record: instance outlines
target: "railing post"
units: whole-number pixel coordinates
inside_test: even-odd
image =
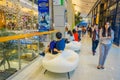
[[[21,57],[20,59],[21,55],[21,51],[20,48],[21,44],[19,39],[18,41],[18,57],[19,65],[19,69],[21,69]]]
[[[40,51],[40,36],[38,39],[38,55]]]

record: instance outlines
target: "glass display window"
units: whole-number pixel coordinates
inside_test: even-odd
[[[104,10],[108,9],[107,8],[107,3],[105,3],[104,6]]]
[[[120,27],[120,13],[118,13],[116,17],[116,26]]]
[[[112,5],[117,1],[115,0],[108,0],[109,2],[110,7]]]
[[[120,13],[120,2],[119,0],[117,11],[117,13]]]
[[[114,35],[115,38],[114,39],[116,44],[119,45],[120,45],[120,13],[117,13],[116,17],[115,30],[115,37]]]
[[[111,15],[115,14],[116,8],[116,4],[113,5],[109,8],[110,12]]]

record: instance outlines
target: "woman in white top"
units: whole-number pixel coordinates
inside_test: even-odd
[[[110,27],[109,24],[109,22],[106,22],[105,26],[100,30],[100,52],[99,63],[97,67],[97,69],[104,69],[104,64],[109,51],[111,47],[112,42],[114,37],[114,33]]]
[[[68,36],[68,27],[66,25],[65,30],[65,37],[67,40]]]
[[[68,32],[69,38],[68,36],[68,41],[70,41],[70,42],[74,40],[73,34],[71,30],[69,30]]]

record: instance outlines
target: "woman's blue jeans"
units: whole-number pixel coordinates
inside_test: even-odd
[[[100,43],[100,50],[99,63],[100,66],[104,66],[104,64],[106,60],[106,58],[111,47],[111,44],[104,44]]]

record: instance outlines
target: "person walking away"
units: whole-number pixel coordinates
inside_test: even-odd
[[[81,34],[82,30],[80,26],[78,28],[78,34],[79,42],[81,39]]]
[[[90,34],[90,39],[92,36],[92,30],[91,26],[89,30]]]
[[[68,31],[69,38],[68,36],[68,41],[70,42],[74,40],[73,34],[71,30]]]
[[[106,22],[105,26],[100,30],[100,52],[99,63],[97,67],[97,69],[104,69],[104,65],[106,60],[106,58],[111,47],[114,37],[114,33],[109,24],[109,22]]]
[[[82,36],[83,38],[86,32],[86,30],[85,26],[82,26]]]
[[[92,35],[92,49],[93,57],[95,55],[97,46],[98,46],[99,40],[99,34],[98,25],[96,23],[93,28]]]
[[[90,37],[90,28],[88,24],[87,31],[87,32]]]
[[[90,37],[91,39],[91,36],[92,30],[90,26],[88,26],[87,29],[88,34]]]

